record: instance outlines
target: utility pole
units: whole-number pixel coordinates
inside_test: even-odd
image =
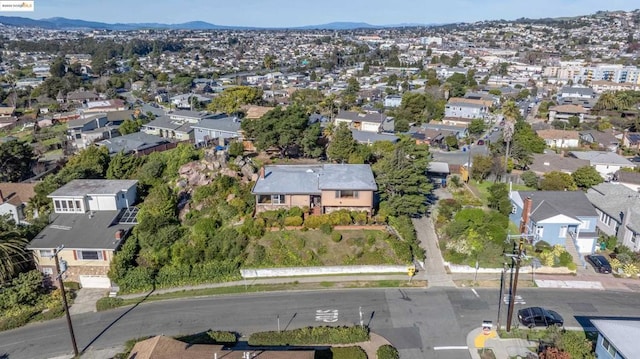
[[[499,329],[500,331],[501,308],[504,294],[504,283],[507,264],[506,262],[505,262],[502,269],[500,283],[499,299],[498,306],[497,327],[498,331]]]
[[[515,266],[515,275],[512,283],[512,287],[511,292],[509,297],[507,318],[506,331],[510,332],[514,308],[519,272],[521,261],[524,255],[523,249],[524,245],[524,237],[519,240],[518,248],[513,255],[509,255],[512,259]]]
[[[59,287],[61,291],[63,303],[64,308],[69,331],[71,338],[74,353],[74,357],[78,357],[79,353],[76,341],[72,323],[69,311],[69,308],[63,281],[63,274],[67,271],[67,266],[66,261],[59,259],[59,254],[64,248],[63,244],[55,249],[54,254],[57,276]]]

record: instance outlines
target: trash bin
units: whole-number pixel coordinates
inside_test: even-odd
[[[600,245],[600,250],[606,250],[606,242],[601,242]]]

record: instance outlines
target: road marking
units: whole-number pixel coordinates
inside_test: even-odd
[[[434,351],[445,350],[468,350],[468,346],[442,346],[438,347],[433,347]]]
[[[477,298],[480,298],[479,293],[478,295],[477,291],[473,288],[471,289],[474,294]]]
[[[514,303],[517,304],[526,304],[526,301],[519,295],[517,295],[516,294]],[[509,294],[505,294],[503,300],[505,304],[509,304],[510,300],[510,296]]]
[[[339,313],[337,309],[321,310],[320,309],[316,311],[315,321],[321,321],[327,323],[332,323],[337,322],[339,317]]]
[[[0,345],[0,347],[10,346],[23,343],[26,341],[17,341],[19,342],[14,342]]]

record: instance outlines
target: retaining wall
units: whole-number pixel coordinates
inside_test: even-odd
[[[240,271],[243,278],[259,278],[282,277],[309,276],[328,275],[351,274],[360,274],[401,273],[406,274],[409,266],[393,265],[384,265],[380,266],[370,265],[362,266],[335,266],[313,267],[270,268],[260,269],[241,269]]]

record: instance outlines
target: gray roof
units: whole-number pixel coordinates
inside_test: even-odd
[[[467,127],[454,126],[448,125],[444,125],[440,123],[427,123],[429,124],[424,124],[420,127],[425,130],[433,130],[442,131],[442,130],[450,132],[459,133],[466,133],[467,131]]]
[[[529,167],[530,170],[538,174],[545,173],[552,171],[559,171],[567,173],[572,173],[581,167],[590,166],[590,161],[571,157],[566,157],[553,153],[544,153],[542,154],[533,154],[533,162]]]
[[[142,132],[138,132],[100,141],[96,144],[98,145],[107,147],[110,154],[113,154],[121,152],[128,153],[145,150],[145,149],[152,148],[165,143],[170,143],[167,139],[154,135],[149,134]]]
[[[83,126],[88,123],[96,120],[97,119],[103,118],[107,119],[107,117],[106,113],[100,113],[96,114],[93,114],[88,116],[84,116],[80,118],[73,120],[68,121],[67,124],[68,128],[82,127]]]
[[[583,191],[518,191],[516,192],[523,200],[531,196],[532,202],[531,218],[537,222],[560,215],[568,216],[578,220],[581,217],[597,217],[597,212]]]
[[[586,195],[590,202],[596,207],[617,221],[621,223],[621,212],[626,218],[626,222],[628,227],[635,232],[640,232],[640,194],[625,186],[620,184],[608,183],[601,183],[589,189]]]
[[[184,123],[180,121],[171,120],[168,116],[160,116],[154,120],[144,125],[144,127],[150,127],[170,130],[188,133],[192,132],[191,123]]]
[[[138,180],[114,180],[92,179],[77,179],[71,181],[48,195],[48,197],[82,197],[86,195],[103,195],[116,194],[123,190],[125,191],[137,184]]]
[[[353,122],[366,122],[382,124],[386,118],[385,114],[374,113],[376,114],[368,113],[362,113],[346,111],[341,110],[336,116],[336,119],[340,119],[349,120]]]
[[[635,167],[635,164],[631,162],[625,158],[617,154],[612,152],[600,151],[585,151],[583,152],[575,151],[570,153],[577,158],[586,160],[590,160],[591,165],[595,165],[599,164],[606,165],[617,165],[627,167]]]
[[[241,122],[237,118],[233,117],[224,117],[226,118],[214,119],[205,119],[201,120],[196,124],[191,125],[192,128],[198,128],[214,130],[231,133],[236,133],[240,130]]]
[[[428,172],[441,173],[450,173],[450,171],[449,164],[445,162],[430,162],[427,170]]]
[[[594,92],[592,88],[586,87],[563,87],[559,92],[559,94],[567,93],[580,94],[578,95],[589,96],[594,96]]]
[[[51,217],[52,222],[31,241],[27,248],[30,249],[50,249],[62,245],[67,249],[100,249],[115,250],[121,245],[120,241],[115,241],[115,235],[118,230],[128,230],[133,227],[133,224],[122,224],[115,222],[119,211],[97,211],[90,214],[62,214],[54,213]]]
[[[211,114],[205,112],[201,112],[188,110],[176,110],[171,113],[167,114],[170,116],[177,116],[189,118],[202,119],[212,116]]]
[[[378,133],[366,131],[362,131],[351,129],[353,139],[360,143],[364,143],[368,144],[381,141],[387,141],[396,142],[400,139],[398,137],[392,134],[382,133]]]
[[[633,340],[632,338],[640,338],[640,321],[631,319],[625,320],[601,319],[592,319],[591,322],[596,328],[600,334],[606,338],[616,349],[620,354],[626,358],[640,358],[640,345],[637,340]]]
[[[640,185],[640,173],[638,172],[618,171],[615,175],[615,179],[617,182],[624,183]]]
[[[321,194],[321,190],[378,190],[370,166],[365,164],[321,164],[319,165],[283,165],[265,166],[265,177],[257,180],[252,192],[256,194]]]

